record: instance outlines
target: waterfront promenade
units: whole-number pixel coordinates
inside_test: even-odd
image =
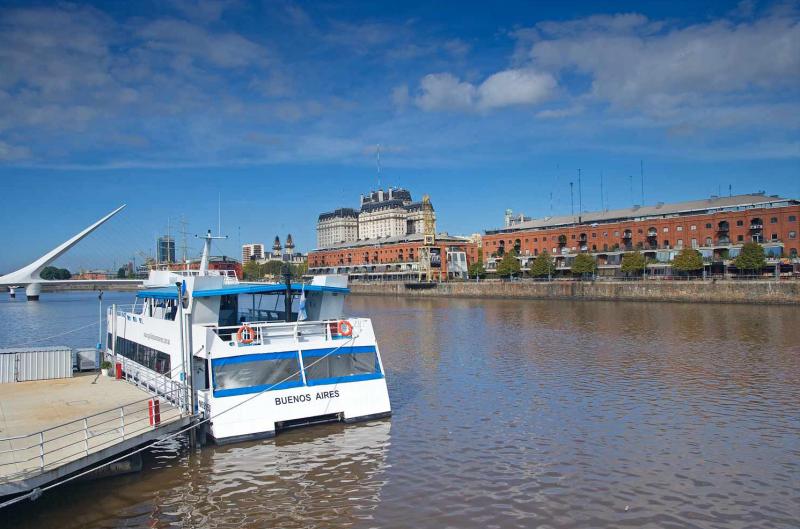
[[[731,280],[705,280],[683,281],[650,280],[628,281],[539,281],[525,280],[513,281],[485,280],[478,282],[455,282],[439,283],[428,289],[411,289],[402,282],[368,282],[350,283],[351,292],[355,295],[390,295],[420,297],[453,297],[476,298],[595,300],[618,301],[737,303],[746,304],[800,304],[800,280],[755,280],[751,281]]]

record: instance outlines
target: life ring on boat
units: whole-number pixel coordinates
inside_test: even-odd
[[[353,329],[352,324],[345,320],[338,321],[337,328],[338,334],[342,336],[348,337],[352,335]]]
[[[238,329],[237,334],[237,340],[239,343],[248,344],[252,343],[254,340],[255,334],[253,329],[249,325],[244,324]],[[247,338],[242,337],[247,333]]]

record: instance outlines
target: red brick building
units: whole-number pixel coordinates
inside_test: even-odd
[[[734,257],[745,242],[756,241],[763,244],[769,256],[797,259],[800,243],[800,200],[753,194],[676,203],[598,212],[589,212],[573,216],[548,217],[511,223],[503,228],[487,230],[482,241],[484,262],[490,271],[501,256],[511,249],[516,250],[525,269],[529,260],[545,250],[556,256],[562,268],[566,267],[570,257],[582,252],[595,254],[600,269],[618,267],[622,252],[641,249],[648,257],[667,264],[682,247],[696,247],[708,261],[726,261]]]
[[[418,279],[420,249],[423,245],[423,234],[410,234],[405,236],[365,240],[337,245],[333,247],[310,252],[308,256],[309,274],[348,274],[352,279],[413,280]],[[472,244],[465,238],[439,234],[436,238],[435,249],[432,270],[433,274],[444,279],[464,278],[468,263],[467,248]]]

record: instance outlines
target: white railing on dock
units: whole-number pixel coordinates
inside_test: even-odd
[[[123,379],[146,391],[163,398],[181,410],[188,413],[189,406],[186,400],[187,396],[187,390],[186,385],[167,376],[159,373],[128,358],[117,354],[116,362],[121,364]]]
[[[170,405],[174,401],[180,402],[184,393],[183,388],[171,388],[168,393],[144,399],[68,422],[34,433],[0,439],[0,483],[21,478],[55,468],[89,455],[168,423],[185,415],[182,408]],[[158,401],[158,419],[153,416],[154,401]]]

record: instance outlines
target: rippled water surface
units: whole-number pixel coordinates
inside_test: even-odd
[[[797,307],[502,300],[418,300],[387,297],[351,297],[348,312],[373,317],[386,369],[394,414],[391,419],[356,425],[326,425],[287,432],[272,440],[203,449],[191,455],[179,444],[148,453],[142,473],[81,484],[48,494],[36,502],[0,514],[0,526],[48,528],[109,527],[313,528],[368,527],[453,528],[614,527],[797,528],[800,520],[800,311]],[[0,344],[10,344],[51,335],[96,319],[97,299],[92,293],[44,294],[40,303],[0,301]],[[47,343],[95,344],[98,328],[90,327]],[[106,301],[129,302],[131,294],[106,294]]]

